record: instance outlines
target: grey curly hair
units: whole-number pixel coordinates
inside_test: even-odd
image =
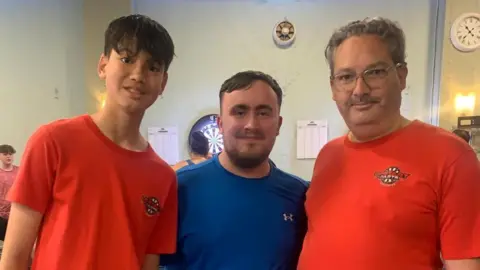
[[[334,61],[333,59],[335,51],[345,40],[352,36],[371,35],[379,36],[388,46],[392,59],[395,64],[405,64],[406,55],[405,50],[405,35],[398,23],[382,17],[374,17],[372,18],[368,17],[364,19],[351,22],[334,31],[325,49],[325,56],[330,68],[331,74],[333,76],[334,65]]]

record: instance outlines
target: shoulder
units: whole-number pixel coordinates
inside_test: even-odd
[[[68,126],[71,126],[72,121],[74,122],[78,122],[78,117],[77,119],[71,118],[73,119],[64,119],[56,120],[46,124],[39,126],[30,136],[27,143],[26,148],[24,152],[24,158],[29,157],[34,153],[44,153],[50,157],[54,157],[54,156],[58,158],[61,146],[65,140],[71,140],[73,136],[78,136],[78,133],[70,132]]]
[[[416,136],[414,137],[418,139],[413,141],[420,141],[424,143],[428,141],[431,145],[439,142],[446,143],[448,148],[461,148],[465,149],[468,145],[467,143],[456,135],[451,132],[439,127],[416,120],[410,124],[411,126],[408,133],[408,137]]]
[[[151,164],[150,165],[151,170],[152,168],[152,172],[155,172],[156,175],[162,175],[169,178],[174,179],[176,179],[176,175],[174,169],[155,153],[153,149],[150,148],[148,151],[149,151],[150,156],[149,160]]]
[[[182,168],[176,171],[177,178],[179,186],[189,185],[194,179],[196,183],[200,180],[205,179],[213,174],[218,173],[219,167],[215,163],[214,159],[209,159],[209,160],[196,164],[182,167]]]
[[[473,150],[471,146],[463,140],[454,134],[442,128],[418,121],[413,121],[412,126],[407,135],[402,138],[403,142],[411,147],[411,149],[415,149],[420,155],[427,155],[431,158],[435,156],[435,160],[439,160],[444,159],[446,163],[451,163],[460,156],[468,152],[472,152]]]
[[[86,127],[85,118],[89,116],[83,115],[72,118],[68,118],[56,120],[42,125],[38,127],[30,137],[29,140],[30,144],[40,144],[49,145],[57,143],[63,139],[67,140],[71,140],[74,136],[78,136],[79,127],[84,128]]]
[[[87,121],[90,116],[86,115],[77,116],[72,118],[65,118],[56,120],[48,123],[42,126],[43,129],[48,130],[48,132],[54,136],[69,136],[76,135],[71,133],[73,131],[78,131],[79,128],[83,128],[87,127]]]
[[[130,164],[133,167],[128,169],[133,174],[137,176],[137,180],[135,181],[135,185],[150,192],[153,192],[163,196],[170,193],[172,189],[177,190],[177,181],[175,171],[162,159],[152,150],[149,150],[149,157],[145,156],[140,157],[135,161]]]
[[[286,172],[276,167],[275,168],[273,173],[275,178],[275,182],[285,186],[286,187],[292,189],[292,191],[297,191],[301,193],[305,193],[308,188],[310,184],[310,182],[303,179],[295,175]]]
[[[86,154],[85,149],[90,148],[89,150],[95,150],[95,146],[91,144],[101,141],[99,140],[94,140],[96,133],[101,133],[93,121],[90,115],[85,114],[85,115],[76,116],[71,118],[64,118],[52,121],[39,127],[38,129],[32,137],[40,137],[52,143],[60,152],[66,151],[77,150]]]
[[[318,164],[331,164],[335,162],[335,161],[342,160],[345,152],[345,141],[347,138],[346,136],[342,136],[337,138],[333,139],[325,144],[321,149],[315,161],[314,167],[314,171],[316,167],[317,169]]]
[[[343,151],[345,144],[346,136],[343,136],[333,139],[325,144],[321,149],[319,153],[319,155],[322,154],[329,154],[341,151]]]

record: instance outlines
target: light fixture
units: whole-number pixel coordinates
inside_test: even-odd
[[[455,97],[455,110],[459,113],[467,113],[472,114],[474,110],[476,97],[475,98],[475,93],[470,93],[467,95],[462,94],[458,93]]]

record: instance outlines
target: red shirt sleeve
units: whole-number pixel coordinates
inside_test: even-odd
[[[172,170],[171,184],[161,212],[159,216],[147,249],[147,254],[173,254],[176,250],[177,234],[178,212],[178,199],[177,183],[175,174]]]
[[[17,177],[7,197],[9,201],[23,205],[44,214],[51,200],[53,184],[55,177],[55,169],[58,163],[58,152],[53,140],[48,130],[48,126],[41,126],[28,140],[26,148],[21,160],[21,165],[19,169]]]
[[[447,170],[442,179],[439,204],[439,213],[441,250],[443,258],[447,260],[466,259],[480,257],[480,164],[474,151],[469,150],[461,155]]]

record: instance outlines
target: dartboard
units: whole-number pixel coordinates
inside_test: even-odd
[[[202,117],[198,120],[196,122],[193,126],[190,132],[190,135],[196,131],[200,131],[206,136],[209,141],[210,153],[215,154],[220,153],[223,149],[224,144],[223,143],[223,137],[221,133],[217,124],[217,120],[218,114],[210,114]]]

